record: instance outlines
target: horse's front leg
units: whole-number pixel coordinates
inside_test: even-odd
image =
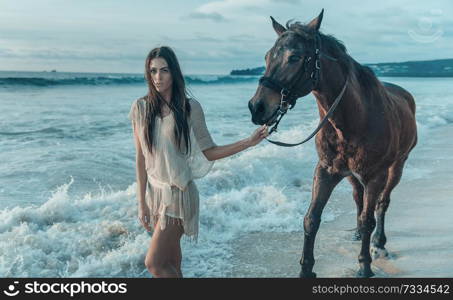
[[[300,261],[301,267],[300,277],[316,277],[316,274],[312,270],[315,262],[313,252],[315,238],[320,224],[322,212],[334,188],[344,177],[339,174],[332,174],[328,172],[326,167],[324,167],[318,162],[314,175],[312,191],[312,198],[310,206],[304,218],[304,241],[302,257]]]

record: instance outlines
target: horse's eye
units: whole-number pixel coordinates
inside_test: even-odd
[[[288,60],[290,63],[294,63],[299,61],[301,58],[301,56],[297,55],[292,55],[290,56],[289,56]]]

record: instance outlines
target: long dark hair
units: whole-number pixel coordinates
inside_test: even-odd
[[[172,87],[172,97],[168,105],[175,119],[174,134],[174,141],[182,153],[187,154],[190,152],[190,134],[188,122],[188,118],[190,115],[190,108],[189,99],[183,75],[182,74],[179,63],[174,52],[170,47],[164,46],[152,49],[147,56],[145,63],[145,77],[148,84],[148,95],[144,98],[147,103],[145,111],[145,120],[148,126],[144,126],[146,143],[151,153],[153,152],[154,128],[157,115],[162,117],[161,106],[165,105],[165,101],[155,87],[151,75],[150,64],[152,59],[157,58],[162,58],[167,62],[169,70],[173,80]],[[181,142],[183,138],[183,145]]]

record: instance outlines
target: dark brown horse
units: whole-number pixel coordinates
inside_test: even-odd
[[[417,141],[414,99],[409,92],[396,85],[379,81],[369,68],[361,65],[348,55],[343,44],[332,36],[322,34],[319,30],[323,14],[323,10],[320,15],[305,26],[299,23],[286,23],[286,28],[271,18],[278,37],[274,45],[266,54],[266,69],[255,94],[249,103],[253,123],[273,125],[279,116],[286,113],[288,106],[293,106],[296,99],[312,92],[316,99],[321,120],[327,117],[316,137],[316,147],[319,158],[314,174],[311,204],[304,218],[304,241],[300,277],[315,277],[313,249],[323,210],[334,188],[346,176],[353,188],[353,195],[357,208],[357,226],[356,237],[361,240],[361,250],[358,258],[360,267],[357,277],[370,277],[374,275],[371,269],[370,241],[372,232],[376,228],[372,241],[377,253],[385,254],[386,237],[384,231],[384,220],[386,211],[389,206],[391,192],[400,180],[405,162]]]

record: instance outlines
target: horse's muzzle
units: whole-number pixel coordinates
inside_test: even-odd
[[[248,106],[252,116],[252,122],[256,125],[262,125],[268,122],[265,117],[266,112],[265,107],[262,101],[257,101],[253,104],[251,99],[248,104]],[[270,118],[266,118],[269,119],[270,121]]]
[[[248,103],[248,107],[250,111],[252,118],[252,122],[256,125],[260,124],[259,123],[257,119],[256,120],[256,115],[253,103],[252,104],[252,100],[251,99]]]
[[[274,124],[278,118],[280,114],[280,110],[278,108],[269,119],[265,122],[263,123],[265,123],[269,126],[270,126]]]

